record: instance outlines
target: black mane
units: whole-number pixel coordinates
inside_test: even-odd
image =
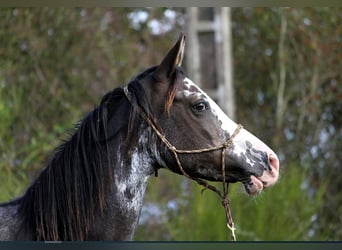
[[[32,185],[26,192],[20,201],[20,206],[18,212],[23,219],[23,228],[35,232],[33,237],[38,240],[83,240],[86,236],[93,222],[94,214],[103,213],[105,205],[104,193],[111,176],[109,166],[109,160],[103,152],[108,150],[106,143],[101,143],[100,139],[106,137],[107,125],[107,111],[105,107],[99,106],[94,111],[87,115],[79,125],[75,134],[66,142],[57,148],[54,156]]]
[[[22,225],[21,229],[33,233],[34,240],[85,240],[94,221],[95,215],[100,215],[104,213],[105,205],[105,194],[112,181],[112,170],[109,155],[109,143],[119,131],[126,129],[127,138],[124,143],[127,150],[133,145],[138,131],[137,127],[140,123],[137,119],[141,119],[134,107],[130,105],[124,94],[123,88],[117,88],[103,96],[100,105],[91,112],[80,122],[71,138],[57,148],[53,157],[35,181],[21,198],[12,202],[19,204],[18,214],[22,219]],[[154,71],[157,67],[153,67],[140,74],[127,85],[132,96],[132,101],[142,108],[148,116],[152,117],[150,105],[140,81],[144,77]],[[177,84],[171,84],[172,88],[167,90],[166,106],[172,103]],[[175,70],[173,79],[177,82],[181,73],[181,70]],[[111,118],[116,121],[111,122]]]

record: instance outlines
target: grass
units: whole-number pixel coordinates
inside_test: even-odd
[[[315,230],[314,225],[317,218],[317,211],[321,204],[325,188],[324,182],[313,194],[303,184],[306,180],[307,173],[294,163],[286,168],[280,180],[274,187],[263,191],[260,195],[251,197],[244,193],[242,185],[236,184],[230,185],[231,212],[235,223],[237,240],[243,241],[266,240],[278,241],[291,240],[322,240]],[[157,188],[149,189],[146,197],[151,197],[151,191],[155,198],[153,202],[165,210],[164,217],[155,223],[140,225],[136,240],[149,240],[210,241],[230,241],[231,233],[226,226],[225,212],[218,197],[213,192],[206,190],[201,194],[202,187],[191,181],[189,191],[186,195],[180,188],[178,183],[178,196],[171,198],[178,203],[177,209],[167,209],[165,200],[156,197]],[[169,173],[168,179],[174,178],[171,189],[175,189],[174,184],[181,182],[179,178]]]

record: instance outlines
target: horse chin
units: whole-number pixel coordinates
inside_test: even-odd
[[[258,178],[253,175],[251,175],[248,181],[244,182],[243,182],[246,192],[251,195],[255,195],[260,194],[264,187],[264,183]]]
[[[238,171],[227,171],[230,173],[225,175],[225,182],[228,183],[235,183],[239,182],[243,184],[247,193],[250,195],[255,195],[260,194],[264,187],[264,182],[254,175],[250,175],[252,174],[247,172],[241,173],[242,171],[236,172]],[[221,182],[223,181],[222,174],[221,172],[216,170],[214,171],[212,170],[216,168],[208,168],[207,165],[198,165],[196,166],[197,172],[193,173],[192,177],[199,178],[209,181],[216,182]]]

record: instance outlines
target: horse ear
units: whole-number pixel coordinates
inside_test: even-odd
[[[185,34],[181,33],[178,40],[171,50],[170,50],[161,63],[158,67],[155,74],[156,74],[159,79],[168,79],[174,71],[176,67],[177,67],[181,66],[183,58],[184,53],[185,41]]]

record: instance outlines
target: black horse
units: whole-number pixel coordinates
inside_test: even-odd
[[[101,104],[85,117],[69,140],[57,148],[53,157],[31,186],[27,190],[23,196],[0,206],[0,240],[131,240],[136,229],[148,179],[155,172],[162,168],[200,180],[235,182],[242,182],[249,194],[259,193],[262,189],[272,185],[278,180],[279,162],[275,153],[261,141],[244,129],[237,131],[238,125],[227,117],[210,97],[185,76],[180,66],[184,49],[184,35],[181,35],[178,41],[158,66],[152,67],[139,74],[124,88],[117,88],[102,97]],[[228,141],[225,152],[221,157],[221,150],[202,151],[199,153],[177,154],[172,149],[190,150],[220,147]],[[222,161],[224,166],[222,175]]]

